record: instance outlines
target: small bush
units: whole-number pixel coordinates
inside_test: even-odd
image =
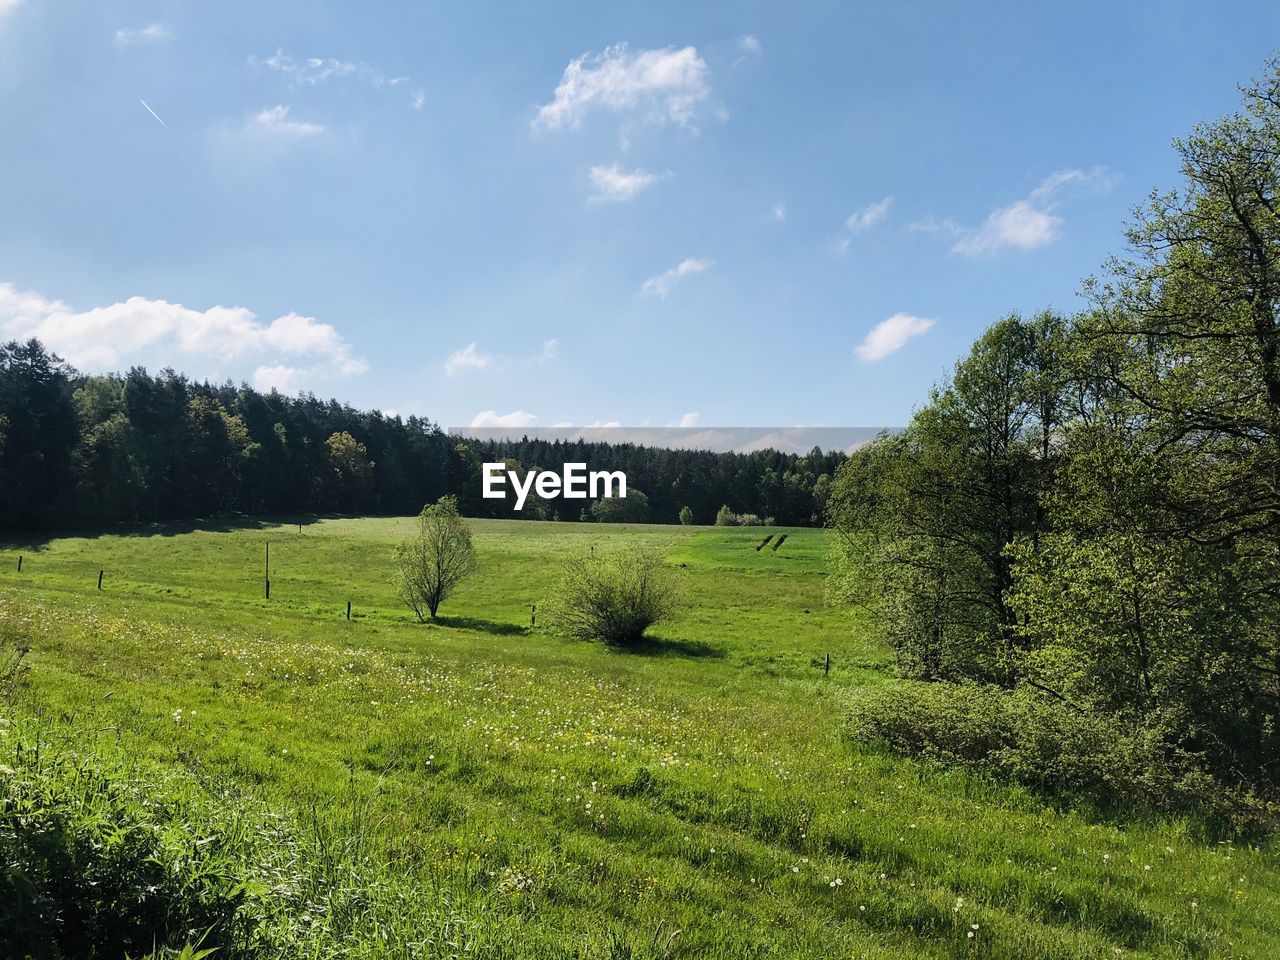
[[[663,563],[660,553],[640,548],[631,548],[608,554],[576,556],[565,563],[561,581],[548,605],[552,623],[569,635],[619,645],[640,642],[648,628],[671,617],[680,606],[680,592],[675,571]]]
[[[975,767],[1050,795],[1085,797],[1105,807],[1129,807],[1136,804],[1158,812],[1203,814],[1233,830],[1248,832],[1268,826],[1277,813],[1253,797],[1235,791],[1206,774],[1191,755],[1155,732],[1113,714],[1079,711],[1027,686],[1013,690],[972,683],[898,681],[862,691],[853,703],[846,728],[853,739],[882,743],[896,753],[926,758],[943,764]]]
[[[735,513],[726,505],[721,508],[716,517],[715,525],[720,526],[773,526],[775,522],[775,517],[764,517],[751,513]]]

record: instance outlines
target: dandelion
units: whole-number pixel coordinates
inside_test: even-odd
[[[0,775],[7,776],[11,775],[15,772],[13,768],[5,764],[0,764]]]

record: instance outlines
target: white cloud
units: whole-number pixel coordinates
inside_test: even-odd
[[[535,363],[541,364],[549,362],[556,358],[559,344],[558,339],[551,338],[544,341],[540,353],[533,358]]]
[[[0,0],[0,20],[15,10],[22,4],[22,0]]]
[[[877,361],[895,352],[904,346],[909,340],[922,335],[934,326],[935,320],[918,317],[904,313],[897,313],[876,325],[866,336],[862,342],[855,350],[856,356],[865,361]]]
[[[249,131],[281,139],[301,140],[317,136],[326,132],[326,127],[315,123],[288,119],[290,106],[277,105],[257,112],[248,119],[246,126]]]
[[[64,303],[30,292],[21,292],[10,283],[0,283],[0,332],[6,339],[36,337],[76,366],[90,372],[118,370],[134,364],[167,364],[186,368],[191,375],[224,377],[254,364],[253,381],[295,384],[300,380],[356,375],[367,371],[367,363],[352,355],[351,345],[331,325],[291,312],[265,325],[247,308],[215,306],[202,311],[173,303],[136,296],[108,306],[78,312]]]
[[[519,409],[507,414],[499,414],[493,410],[480,411],[471,421],[470,427],[524,427],[532,425],[538,418],[534,415]]]
[[[589,173],[593,191],[590,198],[590,202],[614,202],[631,200],[663,178],[662,176],[639,169],[628,172],[615,163],[608,166],[591,166]]]
[[[762,45],[758,38],[751,34],[745,34],[739,37],[738,42],[739,49],[744,53],[755,55],[760,55],[763,51]]]
[[[1029,200],[1020,200],[1008,206],[992,212],[980,228],[961,237],[951,248],[953,252],[971,255],[978,255],[995,251],[1005,247],[1029,250],[1046,245],[1057,239],[1061,218],[1035,206]]]
[[[144,27],[138,28],[120,28],[115,33],[115,42],[118,47],[123,48],[136,44],[151,44],[167,42],[177,38],[169,27],[160,23],[153,23]],[[0,0],[1,6],[4,0]]]
[[[494,356],[478,353],[477,343],[473,342],[451,354],[445,362],[444,367],[447,375],[451,377],[462,370],[486,370],[494,363]]]
[[[639,113],[645,121],[660,124],[669,122],[688,127],[692,125],[697,106],[708,97],[707,66],[694,47],[643,50],[632,54],[625,42],[608,47],[598,55],[586,54],[568,63],[551,103],[540,106],[533,126],[551,129],[579,126],[586,113],[598,108],[618,113]]]
[[[323,58],[315,57],[297,59],[279,48],[269,58],[250,57],[250,63],[282,74],[292,86],[316,86],[332,79],[353,78],[377,87],[394,87],[408,82],[408,76],[389,75],[377,68],[369,65],[330,57]]]
[[[253,372],[250,382],[255,389],[264,392],[275,390],[281,393],[290,394],[298,392],[300,380],[305,373],[301,368],[280,364],[269,366],[260,366]]]
[[[932,216],[928,216],[908,224],[908,231],[935,234],[942,234],[953,237],[961,235],[964,231],[959,225],[949,218],[939,219]]]
[[[692,428],[698,426],[700,415],[696,412],[690,412],[683,415],[675,426],[682,428]]]
[[[848,231],[852,234],[862,233],[868,230],[883,219],[887,214],[892,203],[893,197],[885,197],[850,215],[846,220],[845,224]]]
[[[1066,186],[1098,183],[1105,189],[1111,185],[1105,169],[1098,167],[1087,172],[1077,169],[1067,169],[1050,174],[1025,198],[993,211],[979,228],[969,231],[960,231],[951,252],[977,256],[1009,247],[1022,250],[1033,250],[1058,240],[1062,218],[1055,213],[1058,193]]]
[[[644,281],[640,291],[642,295],[655,297],[665,300],[675,285],[686,276],[703,273],[710,269],[714,264],[713,260],[705,259],[687,258],[676,266],[665,271]]]
[[[785,202],[779,201],[774,203],[769,212],[767,219],[773,222],[782,222],[786,220],[787,212]]]
[[[292,87],[314,87],[338,80],[350,80],[366,84],[377,89],[399,88],[410,83],[410,76],[388,74],[379,68],[368,64],[329,57],[296,58],[279,48],[268,58],[252,56],[248,59],[251,65],[273,71],[283,76],[287,84]],[[410,103],[414,110],[421,110],[425,102],[425,92],[418,87],[410,95]]]

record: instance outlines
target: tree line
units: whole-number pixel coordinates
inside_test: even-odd
[[[1008,316],[987,330],[902,431],[858,451],[836,472],[831,501],[832,524],[840,534],[838,588],[844,598],[871,610],[895,649],[903,675],[965,692],[941,708],[937,689],[916,692],[931,705],[930,733],[881,730],[889,739],[955,755],[1019,749],[1026,730],[980,748],[935,725],[941,710],[967,711],[995,690],[1034,699],[1037,717],[1078,718],[1138,745],[1151,763],[1173,764],[1181,784],[1198,775],[1273,798],[1280,781],[1280,214],[1280,61],[1271,61],[1262,80],[1244,89],[1243,109],[1176,142],[1184,184],[1137,209],[1127,235],[1129,252],[1084,284],[1088,307],[1075,315]],[[901,725],[923,725],[923,715],[901,712]]]
[[[832,476],[843,455],[815,450],[807,457],[768,451],[746,454],[667,450],[636,445],[535,440],[505,442],[468,440],[449,436],[428,418],[388,416],[306,394],[296,397],[234,385],[194,381],[168,368],[155,375],[137,366],[124,374],[84,375],[33,340],[0,344],[0,528],[14,530],[89,528],[115,523],[174,522],[240,515],[361,514],[413,515],[450,492],[466,516],[541,519],[711,523],[722,505],[796,524],[820,524]],[[625,501],[590,504],[532,499],[522,512],[514,513],[511,502],[481,499],[480,463],[502,461],[519,472],[575,460],[595,469],[624,470],[633,494]]]

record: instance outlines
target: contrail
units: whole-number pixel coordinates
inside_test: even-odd
[[[166,129],[168,129],[166,124],[146,102],[145,100],[140,99],[141,105]]]

